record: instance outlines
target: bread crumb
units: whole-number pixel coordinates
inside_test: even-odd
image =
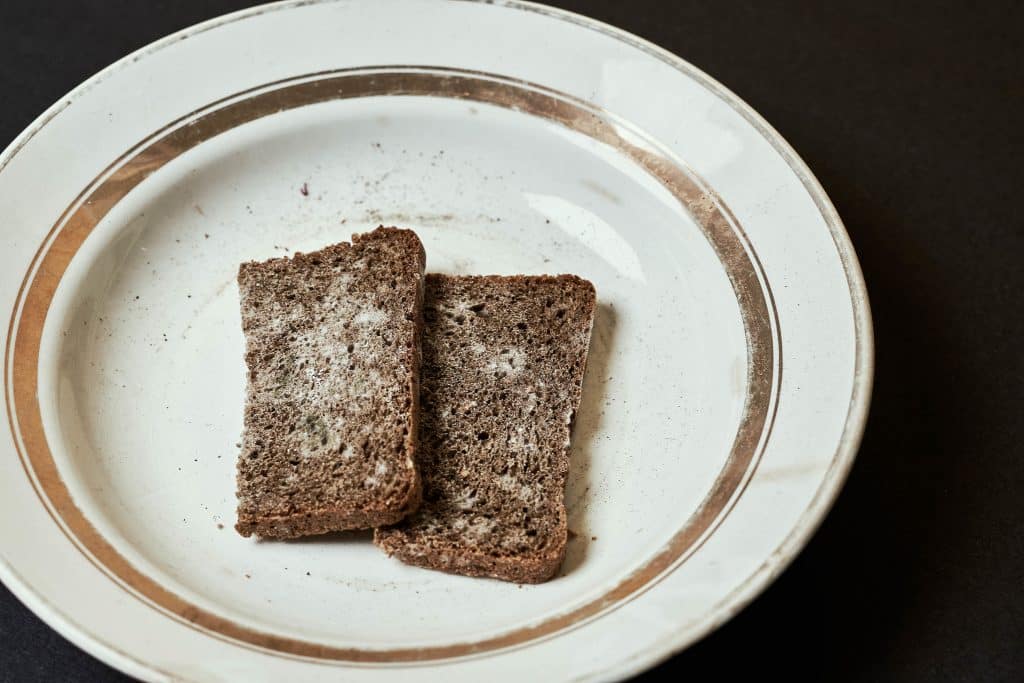
[[[218,529],[223,529],[224,527],[225,526],[221,523],[217,523],[217,525],[216,525]]]

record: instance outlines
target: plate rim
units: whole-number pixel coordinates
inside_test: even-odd
[[[814,495],[789,532],[768,560],[704,615],[699,626],[660,640],[594,676],[613,678],[626,677],[653,666],[704,638],[738,613],[772,584],[797,556],[825,519],[852,468],[866,425],[874,377],[874,345],[873,324],[865,280],[850,237],[831,200],[806,163],[778,131],[741,98],[708,74],[670,51],[629,32],[581,14],[525,0],[437,0],[444,3],[491,4],[514,11],[529,12],[591,30],[637,49],[699,83],[750,123],[796,175],[825,222],[841,262],[851,304],[854,339],[854,370],[848,409],[836,450]],[[110,74],[187,37],[267,13],[300,8],[308,5],[337,4],[340,0],[279,0],[211,18],[167,35],[128,54],[83,81],[32,121],[0,154],[0,173],[54,117]],[[131,675],[167,677],[171,675],[91,635],[34,590],[0,557],[0,578],[13,594],[45,622],[78,647]]]

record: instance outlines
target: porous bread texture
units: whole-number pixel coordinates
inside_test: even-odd
[[[416,463],[419,391],[421,318],[425,253],[418,237],[411,231],[384,227],[312,253],[241,264],[238,275],[248,374],[243,436],[237,466],[237,531],[244,536],[288,538],[348,529],[369,528],[398,521],[420,504],[421,484]]]
[[[571,427],[579,405],[596,300],[593,284],[574,276],[451,276],[431,274],[425,281],[423,353],[419,465],[425,493],[419,509],[397,525],[377,530],[374,541],[389,554],[409,564],[472,576],[485,576],[522,583],[544,582],[557,572],[566,551],[567,527],[564,491],[568,471]]]

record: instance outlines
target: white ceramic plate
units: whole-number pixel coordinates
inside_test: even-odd
[[[397,680],[444,677],[450,681],[619,679],[665,658],[725,621],[764,588],[797,553],[825,514],[851,464],[865,419],[871,378],[872,340],[864,286],[848,239],[827,197],[794,152],[756,113],[693,66],[645,42],[597,22],[534,4],[366,0],[362,2],[284,2],[216,19],[158,42],[93,77],[49,110],[0,156],[0,300],[11,313],[3,378],[11,433],[0,445],[0,576],[19,597],[69,639],[122,670],[149,680]],[[405,566],[384,556],[362,535],[282,543],[244,540],[233,532],[235,443],[240,433],[244,372],[234,276],[238,263],[334,243],[381,223],[413,227],[426,245],[429,271],[485,273],[577,273],[595,282],[600,304],[574,441],[567,499],[574,538],[558,579],[528,587],[451,576]]]

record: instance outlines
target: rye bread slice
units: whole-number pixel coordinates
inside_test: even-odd
[[[539,583],[554,576],[566,552],[567,528],[564,492],[568,470],[571,426],[579,405],[595,305],[593,284],[574,276],[542,277],[459,276],[427,275],[425,282],[423,354],[419,464],[425,491],[420,509],[395,526],[377,530],[374,542],[388,553],[409,564],[472,576],[485,576],[522,583]]]
[[[425,254],[418,237],[411,231],[384,227],[316,252],[241,264],[238,276],[248,375],[243,437],[237,466],[238,532],[244,536],[287,538],[347,529],[368,528],[399,521],[420,503],[421,488],[415,457],[418,428],[421,316]]]

